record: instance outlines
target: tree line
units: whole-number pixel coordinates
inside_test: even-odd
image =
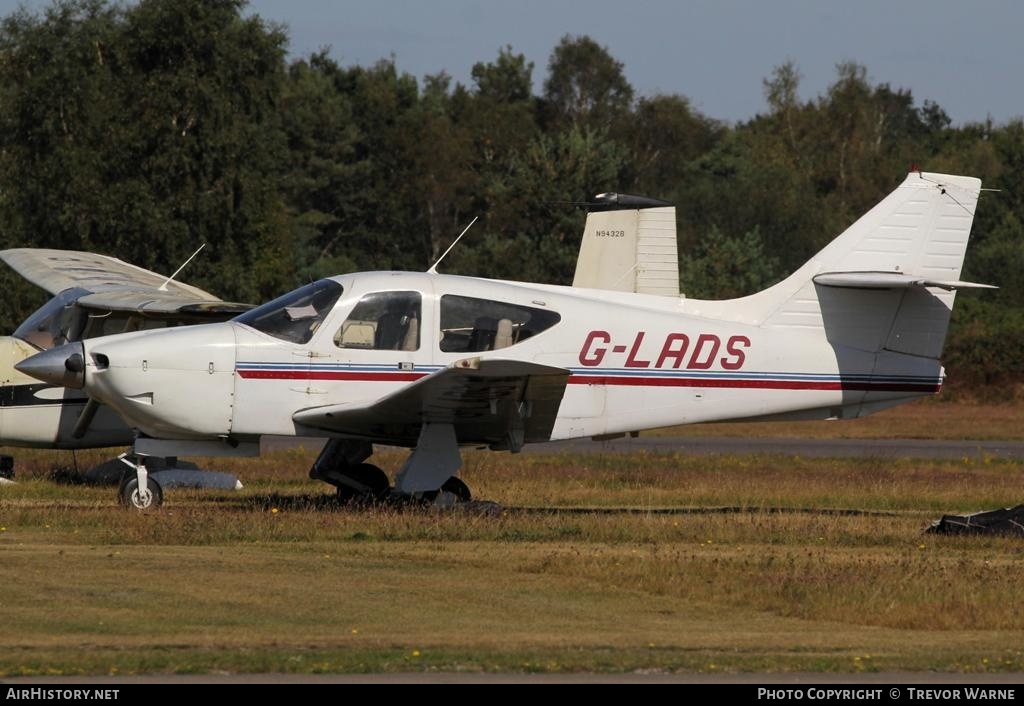
[[[565,36],[551,51],[539,95],[534,92],[535,65],[509,46],[472,66],[470,86],[455,82],[445,72],[416,78],[386,59],[371,66],[342,66],[325,51],[289,61],[286,30],[246,11],[244,0],[143,0],[129,7],[101,0],[59,0],[38,14],[21,8],[0,21],[0,246],[79,249],[107,253],[156,271],[171,272],[202,242],[209,246],[183,277],[231,300],[258,302],[320,276],[370,269],[426,269],[474,215],[481,219],[441,269],[462,274],[554,283],[570,283],[584,217],[574,205],[606,190],[666,198],[677,206],[682,291],[693,297],[729,297],[750,293],[788,274],[895,187],[911,167],[977,176],[997,191],[982,194],[963,278],[1000,285],[997,293],[960,294],[947,354],[950,381],[965,390],[980,385],[1012,396],[1024,379],[1024,250],[1024,122],[953,124],[941,106],[870,78],[864,65],[841,63],[828,90],[810,100],[800,99],[800,69],[791,62],[765,71],[763,112],[734,125],[702,114],[681,94],[636,95],[619,60],[588,36]],[[9,331],[40,302],[40,294],[5,272],[7,299],[0,322]]]

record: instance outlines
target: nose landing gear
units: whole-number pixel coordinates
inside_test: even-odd
[[[145,463],[145,457],[123,453],[118,458],[136,473],[126,475],[119,488],[119,500],[124,506],[144,511],[159,507],[163,501],[163,493],[160,484],[149,476]]]

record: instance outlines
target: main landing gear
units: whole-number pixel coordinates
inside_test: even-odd
[[[390,486],[388,477],[379,467],[365,462],[372,453],[372,445],[367,442],[341,439],[330,439],[309,472],[311,478],[323,480],[336,487],[339,500],[344,503],[387,503],[404,504],[408,503],[449,507],[472,500],[471,491],[465,483],[455,475],[462,464],[453,427],[449,425],[425,424],[421,432],[418,443],[397,476],[394,488]]]
[[[367,463],[360,463],[343,470],[336,472],[336,481],[337,495],[340,502],[347,503],[360,501],[367,502],[378,502],[384,500],[390,491],[390,483],[388,477],[384,471],[375,465]]]

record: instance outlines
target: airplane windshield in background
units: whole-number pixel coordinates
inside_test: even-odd
[[[332,280],[320,280],[289,293],[236,317],[233,321],[244,324],[269,335],[294,343],[303,344],[309,341],[326,316],[332,309],[343,292],[343,287]]]
[[[86,313],[75,305],[75,301],[91,292],[82,288],[74,287],[62,291],[37,310],[16,329],[13,336],[29,343],[38,348],[45,350],[70,342],[79,340],[86,321]]]
[[[453,295],[441,296],[440,312],[441,330],[440,349],[444,352],[476,352],[502,349],[516,344],[552,327],[560,321],[560,315],[556,312],[504,302]]]

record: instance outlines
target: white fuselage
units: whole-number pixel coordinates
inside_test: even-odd
[[[838,345],[821,332],[694,316],[695,303],[685,299],[503,282],[421,273],[365,273],[332,278],[345,289],[307,342],[290,342],[237,321],[85,340],[87,392],[110,406],[146,435],[166,439],[251,439],[264,435],[317,435],[292,420],[297,411],[325,405],[370,403],[466,357],[521,360],[571,371],[550,439],[596,436],[690,423],[754,417],[842,418],[856,416],[939,390],[942,368],[931,358]],[[556,313],[560,320],[541,332],[496,350],[443,351],[440,303],[443,294],[486,300]],[[414,350],[382,350],[340,346],[341,331],[359,301],[371,293],[395,291],[420,294],[419,341]]]

